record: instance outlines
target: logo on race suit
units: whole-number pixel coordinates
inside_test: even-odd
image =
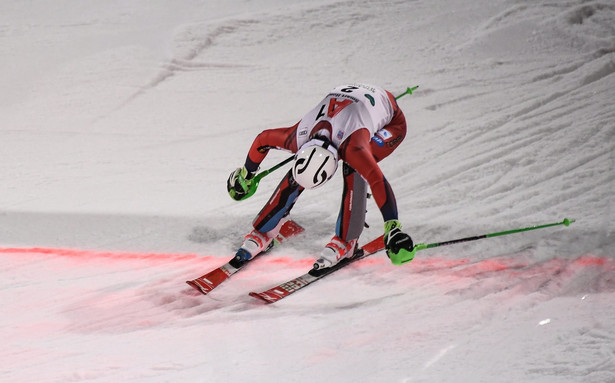
[[[374,106],[375,106],[375,102],[374,98],[370,95],[368,94],[364,94],[364,98],[365,97],[369,100],[371,105]]]
[[[336,135],[339,140],[341,140],[343,137],[344,136],[344,132],[340,130],[340,131],[337,132],[337,135]]]
[[[393,136],[388,130],[384,129],[380,129],[376,134],[381,137],[385,141]]]
[[[372,137],[372,139],[377,145],[381,147],[384,146],[384,143],[382,139],[376,135]]]

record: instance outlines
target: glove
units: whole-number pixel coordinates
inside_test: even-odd
[[[393,264],[400,265],[413,260],[415,253],[413,241],[409,235],[401,231],[401,223],[397,220],[385,221],[384,228],[385,233],[384,236],[384,241],[387,255]]]
[[[227,189],[229,194],[233,199],[238,201],[247,198],[254,193],[250,193],[252,184],[252,179],[254,178],[255,172],[249,172],[245,167],[238,168],[230,174],[227,183]]]

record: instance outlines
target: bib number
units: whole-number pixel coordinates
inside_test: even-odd
[[[316,121],[322,117],[326,116],[330,118],[334,117],[346,107],[354,102],[348,99],[339,100],[335,98],[330,98],[328,105],[326,104],[322,105],[320,110],[316,118]],[[325,108],[327,108],[326,115],[325,113]]]

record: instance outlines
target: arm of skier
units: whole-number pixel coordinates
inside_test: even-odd
[[[267,155],[269,150],[273,148],[287,150],[293,152],[297,152],[296,133],[298,123],[290,127],[264,130],[256,137],[251,146],[244,165],[248,172],[256,172],[260,164],[265,158]]]
[[[252,181],[260,164],[264,160],[270,148],[275,148],[288,150],[296,152],[296,141],[295,137],[298,124],[285,128],[269,129],[264,131],[257,135],[251,146],[245,161],[244,166],[236,169],[231,173],[227,181],[227,191],[232,198],[238,201],[249,197],[254,191],[253,189],[257,184],[253,185]]]

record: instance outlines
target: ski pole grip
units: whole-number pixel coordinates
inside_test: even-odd
[[[264,177],[288,163],[294,159],[294,155],[293,155],[272,167],[257,174],[251,179],[251,183],[249,187],[249,192],[240,200],[242,201],[252,196],[256,191],[260,182]]]

